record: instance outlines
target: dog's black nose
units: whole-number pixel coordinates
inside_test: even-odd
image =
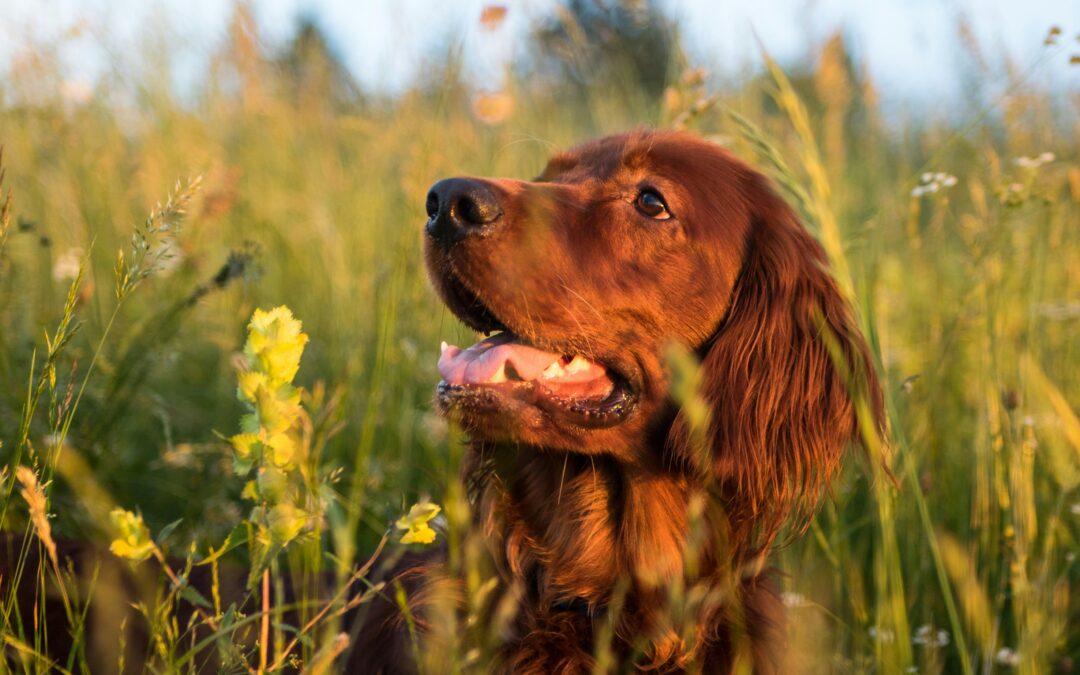
[[[494,192],[481,181],[465,178],[449,178],[438,182],[430,189],[426,202],[426,210],[429,217],[426,228],[430,236],[445,245],[449,245],[473,234],[479,233],[502,215],[502,209]]]

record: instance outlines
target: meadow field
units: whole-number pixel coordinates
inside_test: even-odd
[[[834,38],[800,64],[775,64],[736,83],[711,79],[673,45],[658,85],[617,66],[600,82],[510,72],[500,93],[479,93],[464,80],[453,48],[409,91],[392,98],[362,92],[311,34],[280,55],[262,47],[250,18],[242,11],[195,94],[181,97],[168,85],[169,49],[151,48],[86,91],[72,90],[50,45],[19,61],[0,85],[0,206],[0,531],[21,564],[0,576],[0,672],[88,672],[94,659],[82,629],[114,595],[53,556],[53,542],[95,542],[138,565],[166,564],[137,608],[150,625],[147,672],[189,672],[209,650],[232,672],[333,671],[334,658],[350,646],[339,616],[363,581],[352,574],[377,548],[403,546],[396,521],[418,503],[442,504],[438,530],[455,551],[471,551],[461,525],[467,520],[456,478],[461,439],[432,410],[439,341],[469,344],[471,334],[439,303],[426,278],[421,253],[425,193],[435,179],[460,174],[535,176],[552,151],[598,135],[640,126],[685,127],[725,145],[773,177],[826,247],[840,281],[851,286],[886,389],[890,434],[883,461],[854,452],[809,531],[777,551],[799,669],[814,673],[1064,673],[1080,671],[1080,104],[1080,92],[1044,91],[1028,79],[1040,64],[1018,64],[1013,77],[985,84],[979,105],[948,119],[882,113],[875,84]],[[274,383],[288,438],[253,457],[241,434],[267,432],[251,421],[266,403],[244,388],[244,376],[263,373]],[[193,569],[245,569],[252,600],[243,606],[199,595],[184,584]],[[44,596],[63,598],[72,649],[52,657],[41,603],[24,613],[14,591],[29,578]],[[442,654],[421,658],[431,672],[485,672],[470,630],[449,630]],[[1068,61],[1078,36],[1050,33],[1043,58]],[[288,577],[299,594],[287,623],[275,593]],[[274,649],[262,654],[260,607],[267,608]],[[251,479],[251,468],[271,461],[279,483]],[[283,314],[251,316],[283,305],[301,322],[307,344]],[[108,658],[135,673],[121,642]],[[200,607],[189,619],[177,620],[181,600]],[[337,578],[336,595],[317,586],[326,574]],[[264,359],[266,342],[285,351]]]

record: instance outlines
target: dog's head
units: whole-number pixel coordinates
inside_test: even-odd
[[[784,516],[798,501],[811,502],[839,461],[844,446],[858,434],[851,391],[856,390],[879,412],[880,398],[868,353],[848,306],[828,272],[824,252],[762,176],[714,144],[684,133],[638,132],[604,138],[554,156],[537,180],[452,178],[435,183],[427,197],[426,261],[437,292],[456,315],[477,331],[496,334],[468,348],[443,347],[437,399],[442,410],[476,436],[580,453],[604,453],[626,462],[679,463],[707,473],[731,498],[732,517],[762,522]],[[702,394],[711,409],[706,438],[707,458],[695,457],[687,422],[671,403],[664,354],[672,341],[698,353],[703,364]]]

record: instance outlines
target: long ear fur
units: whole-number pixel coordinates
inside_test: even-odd
[[[742,272],[736,284],[727,317],[711,341],[702,348],[703,392],[711,413],[704,458],[696,458],[687,422],[680,412],[667,441],[673,456],[705,470],[720,494],[729,523],[729,545],[744,551],[767,549],[786,520],[794,515],[799,525],[807,522],[840,462],[844,449],[859,436],[853,396],[865,396],[881,430],[882,402],[869,351],[847,303],[826,268],[826,253],[762,176],[754,174],[747,189],[753,220],[747,241]],[[839,369],[834,362],[822,332],[830,333],[843,357]]]

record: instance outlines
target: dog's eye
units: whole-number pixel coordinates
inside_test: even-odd
[[[671,215],[661,195],[657,192],[650,189],[642,191],[638,196],[635,202],[636,208],[645,215],[655,219],[662,220],[671,218]]]

